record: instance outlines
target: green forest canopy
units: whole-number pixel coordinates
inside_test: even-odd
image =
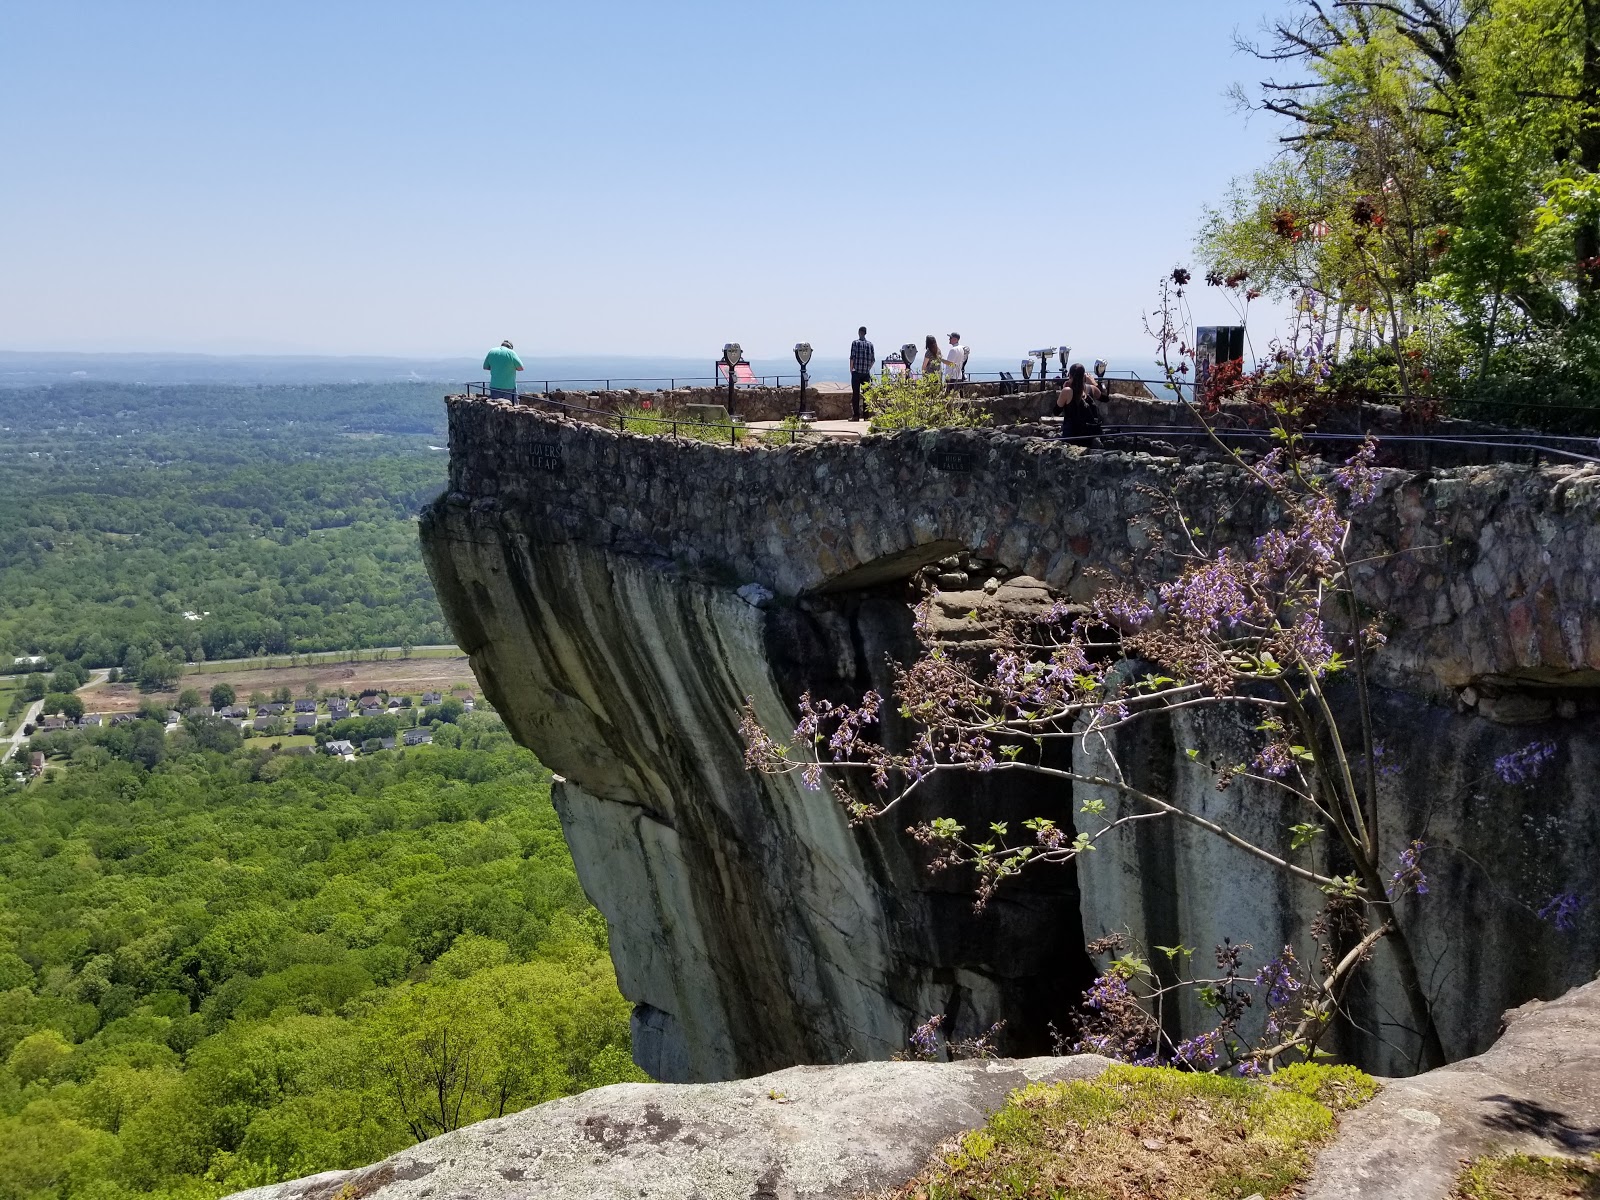
[[[157,718],[34,738],[51,762],[39,781],[0,781],[0,1200],[112,1200],[136,1194],[208,1200],[231,1190],[374,1160],[443,1130],[615,1080],[641,1078],[629,1056],[628,1008],[612,977],[603,922],[583,896],[549,800],[548,773],[481,712],[438,728],[435,746],[372,754],[353,762],[245,748],[228,723],[195,717],[169,735]],[[80,685],[87,667],[187,659],[447,641],[419,554],[414,516],[444,486],[443,409],[436,386],[254,387],[77,385],[0,393],[0,652],[49,654],[58,690]]]
[[[548,773],[489,716],[462,718],[462,745],[389,752],[357,760],[201,749],[205,737],[176,732],[159,766],[143,766],[133,737],[125,760],[87,732],[63,774],[0,795],[0,1200],[110,1200],[135,1194],[198,1198],[327,1169],[360,1165],[446,1129],[610,1081],[642,1078],[628,1056],[628,1006],[615,988],[601,919],[583,897],[548,797]]]
[[[0,597],[0,655],[44,654],[89,665],[137,668],[155,654],[186,661],[289,652],[448,642],[449,638],[418,551],[415,515],[444,488],[446,461],[442,398],[435,384],[282,387],[82,385],[0,390]]]

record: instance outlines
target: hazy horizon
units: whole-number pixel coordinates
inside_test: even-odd
[[[136,352],[0,351],[0,388],[73,383],[142,384],[153,386],[413,382],[458,382],[482,379],[481,356],[412,357],[385,355],[214,355],[191,353]],[[714,360],[689,356],[525,355],[524,386],[547,381],[649,381],[650,386],[673,379],[710,379]],[[1152,379],[1156,374],[1151,354],[1110,354],[1088,350],[1074,356],[1090,364],[1097,356],[1107,359],[1114,374],[1134,370]],[[848,379],[846,352],[815,355],[807,371],[816,383]],[[1020,370],[1020,358],[976,353],[968,368],[977,373]],[[757,374],[795,376],[799,370],[793,358],[751,358]],[[875,344],[881,357],[898,346]]]
[[[782,360],[796,340],[842,355],[859,323],[906,338],[958,329],[982,353],[1012,360],[1036,345],[1066,343],[1124,356],[1137,351],[1158,278],[1189,255],[1204,207],[1277,150],[1276,126],[1236,115],[1224,92],[1258,67],[1232,44],[1281,0],[1153,1],[1141,9],[1005,0],[978,10],[946,1],[754,6],[699,0],[669,8],[628,0],[552,8],[494,0],[246,6],[129,6],[106,0],[16,0],[0,52],[0,149],[11,168],[0,181],[0,348],[18,351],[289,356],[468,357],[509,336],[526,356],[700,357],[738,340],[753,361]],[[1196,289],[1196,319],[1208,323],[1232,316],[1219,295]]]

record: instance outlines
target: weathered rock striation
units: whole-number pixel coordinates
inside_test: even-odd
[[[747,696],[769,728],[787,728],[801,691],[843,699],[889,683],[888,661],[913,649],[904,580],[948,555],[975,589],[992,571],[1005,586],[972,592],[971,605],[1090,594],[1098,571],[1125,573],[1136,556],[1164,554],[1161,531],[1150,527],[1156,492],[1180,496],[1191,518],[1242,544],[1271,524],[1266,500],[1226,468],[974,431],[904,434],[850,444],[735,449],[620,433],[493,401],[451,400],[451,489],[423,515],[422,541],[443,607],[484,688],[516,736],[561,775],[556,798],[584,886],[608,920],[621,988],[635,1003],[635,1058],[658,1079],[703,1080],[745,1076],[797,1063],[886,1057],[927,1014],[943,1011],[960,1034],[1006,1020],[1014,1051],[1044,1050],[1046,1023],[1070,1012],[1088,975],[1083,936],[1124,927],[1153,943],[1208,947],[1225,935],[1273,948],[1301,934],[1318,901],[1159,824],[1083,867],[1026,876],[980,916],[960,879],[927,877],[900,827],[933,811],[985,821],[1046,814],[1070,823],[1071,797],[1041,786],[999,788],[972,778],[931,792],[894,824],[852,829],[827,795],[744,770],[736,718]],[[1595,699],[1600,686],[1600,473],[1499,465],[1431,475],[1392,471],[1358,523],[1362,599],[1388,614],[1391,638],[1377,661],[1386,726],[1409,753],[1385,812],[1393,846],[1427,833],[1445,897],[1420,911],[1449,1050],[1466,1055],[1486,1045],[1501,1009],[1592,976],[1600,951],[1592,936],[1555,935],[1524,907],[1591,875],[1600,837],[1592,790],[1600,758]],[[1281,821],[1258,797],[1181,774],[1190,737],[1227,741],[1238,730],[1153,728],[1137,756],[1147,770],[1228,819],[1257,823],[1270,844]],[[1553,771],[1510,808],[1480,785],[1491,760],[1549,731],[1562,743]],[[1402,1069],[1405,1037],[1386,1027],[1389,997],[1366,996],[1374,1034],[1351,1051],[1377,1069]]]
[[[423,1142],[365,1169],[335,1171],[237,1194],[236,1200],[425,1200],[430,1197],[472,1196],[478,1200],[543,1197],[553,1200],[818,1200],[859,1196],[904,1183],[918,1172],[945,1138],[980,1125],[1011,1091],[1028,1083],[1093,1079],[1107,1063],[1094,1055],[1026,1060],[929,1064],[900,1062],[793,1068],[741,1082],[682,1086],[622,1084],[547,1103]],[[1592,983],[1548,1004],[1534,1003],[1505,1015],[1510,1029],[1488,1053],[1408,1080],[1389,1081],[1370,1104],[1342,1116],[1338,1135],[1319,1155],[1306,1194],[1315,1200],[1446,1200],[1463,1157],[1492,1153],[1580,1156],[1600,1150],[1600,983]]]
[[[740,1082],[694,1085],[618,1084],[538,1106],[429,1140],[363,1170],[337,1171],[237,1194],[240,1200],[423,1200],[428,1197],[504,1197],[584,1200],[845,1200],[902,1183],[916,1174],[942,1139],[981,1125],[1011,1091],[1035,1082],[1063,1082],[1096,1077],[1109,1063],[1103,1058],[1084,1056],[946,1064],[883,1062],[829,1067],[798,1067]]]

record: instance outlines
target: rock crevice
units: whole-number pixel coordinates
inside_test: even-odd
[[[609,922],[620,984],[637,1006],[636,1056],[658,1079],[705,1080],[751,1075],[796,1063],[885,1058],[930,1013],[946,1012],[960,1037],[1006,1020],[1012,1052],[1038,1053],[1075,1006],[1090,974],[1083,938],[1122,928],[1155,945],[1176,938],[1204,953],[1225,935],[1271,950],[1300,936],[1316,905],[1225,848],[1155,829],[1091,857],[1082,873],[1045,869],[1007,886],[984,914],[972,912],[970,880],[927,876],[903,827],[929,815],[954,815],[972,827],[1041,814],[1071,826],[1073,798],[1038,781],[964,779],[931,789],[895,821],[852,829],[830,795],[746,771],[736,723],[747,698],[767,729],[789,729],[802,691],[843,701],[891,684],[888,662],[912,654],[911,617],[896,581],[959,552],[951,577],[999,563],[1006,578],[972,603],[1088,596],[1098,570],[1118,575],[1162,534],[1148,524],[1154,493],[1181,495],[1193,517],[1242,545],[1269,526],[1267,505],[1224,466],[1079,449],[978,431],[907,434],[851,445],[734,449],[623,434],[486,401],[451,401],[451,491],[423,514],[423,548],[444,609],[488,694],[516,737],[562,776],[556,798],[583,884]],[[1591,791],[1600,761],[1595,712],[1600,672],[1600,473],[1498,466],[1428,476],[1392,471],[1358,525],[1363,597],[1389,615],[1392,635],[1380,658],[1385,726],[1419,752],[1391,788],[1385,841],[1428,836],[1445,899],[1420,913],[1455,1055],[1483,1049],[1501,1009],[1592,976],[1600,951],[1592,936],[1558,937],[1530,911],[1573,878],[1588,878],[1600,844]],[[1196,736],[1227,744],[1229,729],[1176,727],[1148,732],[1132,756],[1213,814],[1254,823],[1272,845],[1274,807],[1242,786],[1223,794],[1185,778],[1182,751]],[[1493,759],[1537,736],[1559,736],[1563,751],[1540,787],[1508,801],[1480,784]],[[1404,1069],[1383,1022],[1393,999],[1377,992],[1365,998],[1373,1032],[1354,1056],[1381,1071]]]

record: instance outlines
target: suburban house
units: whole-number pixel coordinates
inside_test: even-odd
[[[259,706],[256,711],[258,716],[277,716],[282,714],[287,711],[287,705],[283,703],[275,702]]]
[[[431,729],[425,728],[407,729],[401,733],[404,746],[428,745],[432,743],[433,733]]]
[[[360,709],[360,716],[364,718],[373,717],[383,715],[384,709],[375,704],[370,706],[365,706]]]
[[[249,711],[247,707],[240,705],[232,705],[215,710],[216,716],[232,720],[243,720],[249,716]]]
[[[101,727],[104,723],[104,717],[100,714],[86,714],[78,720],[79,727]]]
[[[302,699],[294,701],[294,711],[298,714],[308,713],[315,714],[317,710],[317,704],[315,700],[309,699]]]
[[[294,719],[294,730],[296,734],[302,734],[314,731],[317,721],[316,713],[298,713]]]
[[[336,721],[347,719],[351,714],[350,704],[340,701],[329,702],[328,712],[331,720]]]
[[[252,723],[254,731],[261,732],[268,732],[272,730],[277,723],[277,718],[272,716],[257,716]]]
[[[430,706],[440,704],[442,699],[440,692],[430,691],[422,694],[421,703],[424,706]]]
[[[47,732],[58,731],[69,727],[71,723],[67,718],[57,715],[52,715],[42,719],[39,725],[40,730]]]
[[[348,740],[328,741],[323,747],[326,753],[352,759],[356,752],[355,746]]]
[[[112,726],[121,726],[131,724],[139,719],[137,714],[131,713],[119,713],[113,715],[110,722]]]

